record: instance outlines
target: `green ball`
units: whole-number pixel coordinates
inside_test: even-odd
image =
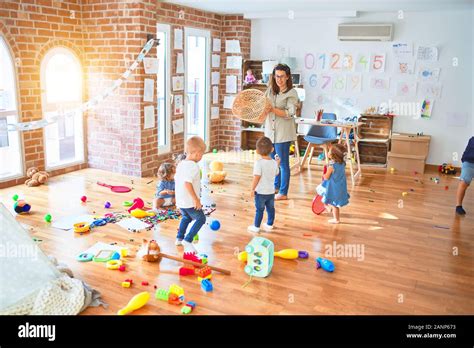
[[[213,150],[213,153],[217,153],[218,151],[215,147]]]
[[[51,223],[52,218],[53,217],[49,214],[47,214],[44,216],[44,220],[49,223],[50,221]]]
[[[19,197],[16,193],[12,198],[13,198],[14,201],[17,201]]]

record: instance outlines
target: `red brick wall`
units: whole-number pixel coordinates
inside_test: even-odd
[[[219,130],[219,147],[228,150],[239,149],[241,146],[241,121],[233,116],[231,110],[223,108],[223,101],[225,93],[225,79],[227,75],[238,75],[238,91],[240,91],[242,86],[242,74],[241,70],[235,70],[225,69],[226,57],[240,54],[229,54],[225,53],[225,40],[239,40],[243,60],[250,58],[250,48],[251,22],[243,18],[243,16],[229,15],[225,15],[223,19],[222,35],[223,49],[221,56],[221,63],[222,67],[220,91],[221,99],[221,106]]]
[[[240,39],[244,59],[250,56],[250,22],[239,16],[226,16],[151,0],[1,0],[0,5],[0,31],[12,49],[14,56],[20,63],[17,67],[20,122],[42,119],[40,80],[40,63],[48,49],[60,45],[68,47],[74,51],[82,63],[85,83],[84,101],[105,90],[123,73],[145,44],[147,34],[156,34],[156,23],[171,23],[171,34],[175,28],[193,27],[209,30],[212,38],[222,38],[221,68],[212,70],[221,72],[220,107],[220,119],[211,120],[210,148],[240,147],[239,121],[233,118],[229,110],[223,110],[223,98],[225,91],[225,77],[228,72],[238,74],[240,83],[241,71],[229,71],[225,69],[225,39]],[[144,130],[143,106],[157,104],[143,102],[143,86],[145,78],[156,78],[145,74],[141,63],[136,70],[118,90],[97,108],[84,114],[86,128],[85,135],[87,163],[55,171],[53,175],[64,173],[89,166],[135,176],[147,176],[155,174],[160,162],[170,158],[171,154],[184,152],[184,134],[172,135],[171,153],[159,156],[157,142],[157,128]],[[43,129],[22,132],[25,162],[25,169],[34,166],[44,169],[44,152]],[[24,182],[24,178],[0,183],[0,188]],[[176,72],[176,59],[178,50],[172,50],[172,73]],[[184,19],[178,19],[180,9],[184,11]],[[184,115],[174,115],[172,106],[172,121]],[[156,56],[156,50],[152,49],[148,56]]]
[[[12,49],[14,58],[17,62],[19,118],[19,122],[25,122],[42,119],[40,80],[40,63],[49,48],[56,46],[65,46],[71,49],[82,59],[82,44],[81,9],[80,0],[64,0],[60,1],[46,0],[33,0],[25,1],[4,0],[0,2],[0,31]],[[22,132],[25,173],[27,168],[34,166],[44,169],[45,165],[43,129]],[[0,187],[10,186],[24,182],[25,177],[14,180],[0,183]],[[55,171],[52,174],[57,174],[86,167],[87,163],[69,168]],[[71,11],[74,11],[75,18],[71,18]]]

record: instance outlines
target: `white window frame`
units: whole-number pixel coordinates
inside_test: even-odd
[[[187,69],[188,65],[187,52],[187,46],[186,44],[188,35],[203,36],[206,38],[206,45],[207,49],[206,60],[206,90],[205,95],[206,99],[205,116],[205,133],[204,141],[208,150],[210,146],[210,125],[211,121],[210,116],[210,109],[211,105],[210,94],[210,86],[211,62],[210,57],[212,53],[211,40],[211,34],[210,30],[199,29],[190,27],[184,27],[184,36],[183,40],[184,48],[185,73],[184,82],[184,96],[183,100],[184,114],[184,137],[186,142],[187,132],[187,104],[188,100],[187,95]]]
[[[64,46],[56,46],[48,51],[43,58],[40,64],[40,73],[41,95],[43,119],[46,117],[46,113],[57,110],[56,105],[50,108],[47,99],[46,90],[44,84],[46,80],[45,77],[45,72],[48,60],[56,54],[56,53],[61,52],[68,54],[75,60],[79,67],[81,72],[81,97],[79,101],[73,102],[62,103],[65,111],[76,108],[82,105],[84,100],[84,77],[82,64],[79,58],[74,51]],[[84,113],[81,114],[82,138],[83,147],[82,152],[82,159],[74,161],[62,163],[52,166],[48,165],[48,152],[46,148],[46,131],[43,127],[44,150],[45,160],[45,166],[46,170],[54,170],[61,169],[85,163],[87,155],[86,152],[86,135],[84,123]]]
[[[5,37],[0,34],[0,39],[3,43],[9,55],[13,71],[13,81],[14,85],[13,87],[15,95],[15,106],[16,110],[0,111],[0,116],[16,116],[15,122],[18,122],[20,113],[19,106],[18,74],[13,53]],[[20,173],[7,176],[0,177],[0,182],[4,182],[12,180],[23,177],[25,173],[24,149],[23,144],[23,138],[21,132],[17,131],[18,142],[19,146],[18,151],[19,151],[18,155],[20,159]]]
[[[160,42],[160,45],[166,45],[165,48],[166,56],[164,57],[165,61],[165,129],[166,137],[165,144],[161,146],[158,144],[158,155],[169,153],[171,150],[171,116],[173,111],[171,107],[173,96],[171,89],[171,83],[170,79],[171,73],[171,26],[167,24],[157,24],[157,32],[161,32],[165,33],[167,39],[166,42]],[[158,104],[157,105],[157,129],[160,125]],[[160,134],[159,128],[158,128],[157,135],[159,138]],[[158,60],[163,59],[162,57],[158,57],[157,56]],[[159,76],[157,76],[157,85],[158,81]],[[158,138],[158,143],[160,143]],[[158,97],[158,90],[157,95]]]

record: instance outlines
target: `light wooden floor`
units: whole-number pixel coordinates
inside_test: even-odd
[[[254,218],[253,205],[248,196],[253,156],[247,155],[209,154],[206,159],[223,159],[229,177],[224,185],[211,185],[212,195],[218,206],[212,216],[220,220],[222,227],[217,233],[206,227],[200,234],[199,250],[208,254],[210,263],[231,269],[232,276],[213,273],[214,293],[203,293],[195,277],[178,277],[180,263],[165,259],[158,265],[127,258],[128,272],[106,270],[102,263],[81,263],[74,260],[77,255],[98,241],[129,245],[135,251],[144,237],[157,239],[164,252],[178,254],[181,250],[173,245],[178,221],[168,221],[160,224],[158,230],[133,234],[118,226],[109,224],[83,236],[49,227],[42,219],[49,212],[54,218],[84,212],[104,214],[104,201],[110,201],[115,209],[122,210],[121,202],[139,197],[151,202],[156,181],[148,185],[150,178],[137,179],[98,170],[88,169],[52,178],[47,186],[28,188],[24,185],[0,190],[0,200],[11,208],[13,194],[24,196],[32,205],[32,214],[17,217],[33,237],[44,240],[38,244],[47,254],[51,254],[70,267],[76,276],[102,292],[104,300],[110,304],[109,308],[89,308],[82,314],[114,314],[136,293],[147,290],[154,293],[153,285],[164,288],[175,282],[185,288],[186,299],[197,302],[196,314],[474,314],[473,244],[474,240],[474,188],[469,189],[464,205],[469,214],[461,218],[454,216],[454,208],[457,179],[436,173],[428,173],[423,176],[402,176],[366,169],[355,188],[350,190],[350,206],[341,209],[341,225],[328,225],[326,216],[313,215],[310,208],[315,188],[321,177],[320,167],[314,166],[291,179],[290,201],[276,203],[277,215],[274,232],[261,234],[274,242],[277,250],[291,248],[309,251],[310,259],[301,261],[276,259],[272,273],[267,279],[255,278],[246,288],[241,287],[249,278],[234,253],[243,249],[252,236],[245,230]],[[358,245],[364,248],[364,260],[342,255],[331,257],[337,268],[333,274],[315,268],[315,258],[324,255],[327,246],[335,242],[339,245]],[[181,308],[153,299],[135,314],[179,314]],[[99,179],[107,182],[133,186],[133,191],[128,194],[113,193],[94,184]],[[135,285],[129,289],[121,288],[120,281],[132,277]],[[83,206],[79,199],[84,193],[91,201]],[[430,180],[430,176],[440,176],[439,185]],[[401,197],[404,203],[403,209],[397,206]],[[141,281],[148,281],[150,286],[140,286]],[[410,193],[402,198],[402,191]],[[453,256],[453,248],[459,252]]]

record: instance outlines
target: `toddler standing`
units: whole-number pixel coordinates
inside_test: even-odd
[[[201,160],[206,148],[204,140],[197,136],[192,136],[186,143],[186,158],[179,162],[176,170],[175,181],[176,206],[181,210],[182,217],[176,239],[176,245],[183,245],[186,252],[197,252],[192,243],[194,237],[199,231],[206,221],[206,218],[202,210],[202,205],[200,199],[201,186],[200,185],[200,169],[198,162]],[[186,235],[187,227],[193,221],[195,221],[189,232]]]
[[[347,190],[347,184],[345,172],[345,157],[346,149],[344,145],[340,144],[333,144],[329,150],[328,157],[330,161],[327,171],[323,176],[324,180],[316,189],[317,193],[322,197],[322,201],[325,205],[328,211],[332,211],[334,217],[327,222],[337,224],[340,222],[339,214],[340,212],[340,207],[347,205],[350,197]]]
[[[259,233],[265,207],[267,212],[267,223],[262,223],[262,228],[266,231],[272,231],[275,217],[275,209],[274,205],[275,199],[274,181],[279,172],[280,159],[277,156],[274,161],[270,156],[274,148],[271,140],[267,137],[260,137],[256,144],[256,152],[262,157],[254,163],[253,176],[251,191],[251,196],[255,198],[256,216],[255,214],[254,224],[248,227],[248,231],[254,233]]]

